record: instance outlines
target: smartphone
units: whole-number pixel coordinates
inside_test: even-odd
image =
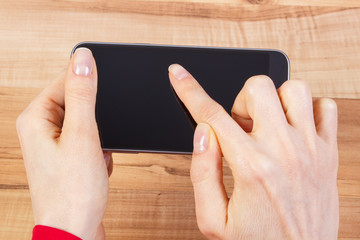
[[[181,64],[192,74],[211,97],[220,104],[230,113],[234,100],[248,78],[255,75],[268,75],[278,87],[289,78],[289,59],[283,52],[276,50],[246,49],[232,48],[138,44],[86,42],[75,45],[72,55],[77,48],[84,47],[89,48],[92,52],[96,62],[98,74],[98,86],[96,104],[96,116],[102,148],[109,151],[138,153],[142,152],[191,154],[193,146],[194,121],[186,108],[177,97],[171,86],[168,76],[168,66],[174,63]]]

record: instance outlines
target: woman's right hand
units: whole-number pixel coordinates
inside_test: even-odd
[[[197,220],[201,232],[211,239],[336,239],[339,225],[339,208],[337,186],[338,153],[337,148],[337,104],[331,99],[319,99],[313,102],[310,89],[303,81],[287,81],[277,91],[271,79],[265,76],[257,76],[249,79],[235,100],[231,116],[217,103],[210,98],[194,78],[180,65],[174,64],[169,67],[170,80],[177,94],[198,124],[194,137],[194,146],[191,175],[194,188]],[[223,183],[222,164],[222,155],[228,163],[234,177],[234,191],[229,199]]]

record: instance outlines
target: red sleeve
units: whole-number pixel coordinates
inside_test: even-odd
[[[47,240],[51,239],[52,240],[80,240],[82,239],[72,234],[65,231],[59,229],[41,225],[36,225],[33,229],[33,233],[32,240]]]

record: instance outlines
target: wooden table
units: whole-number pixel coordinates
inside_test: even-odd
[[[281,49],[289,55],[291,63],[291,78],[307,80],[315,97],[335,97],[339,108],[339,145],[340,163],[338,177],[340,200],[340,226],[339,239],[360,239],[360,48],[360,0],[180,0],[172,2],[147,0],[143,1],[109,1],[91,0],[47,1],[43,0],[29,1],[22,0],[14,1],[0,0],[0,233],[0,239],[30,239],[33,225],[33,218],[27,181],[15,128],[15,118],[39,91],[56,77],[67,65],[72,47],[77,43],[85,40],[135,43],[139,42],[187,45],[265,48]],[[203,239],[196,226],[192,188],[189,176],[189,169],[191,158],[187,156],[156,154],[114,154],[114,172],[110,181],[110,202],[104,221],[108,239]],[[226,184],[231,192],[231,176],[227,168],[225,179]]]

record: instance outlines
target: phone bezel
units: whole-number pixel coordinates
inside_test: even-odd
[[[106,42],[88,41],[80,42],[74,46],[71,52],[70,57],[71,58],[77,48],[81,47],[81,45],[88,44],[116,45],[129,46],[142,46],[153,47],[151,46],[158,47],[177,47],[182,48],[213,49],[238,50],[255,51],[259,51],[276,52],[281,54],[286,60],[288,72],[287,70],[287,79],[291,78],[290,77],[290,62],[289,58],[283,51],[275,49],[248,48],[223,47],[205,46],[183,45],[173,45],[161,44],[139,43],[126,43]],[[151,150],[133,149],[101,148],[105,151],[121,153],[150,153],[173,154],[192,154],[192,152],[182,151],[171,151]],[[271,60],[270,58],[270,62],[272,62]],[[99,131],[99,135],[101,134]],[[270,55],[273,56],[275,55]]]

